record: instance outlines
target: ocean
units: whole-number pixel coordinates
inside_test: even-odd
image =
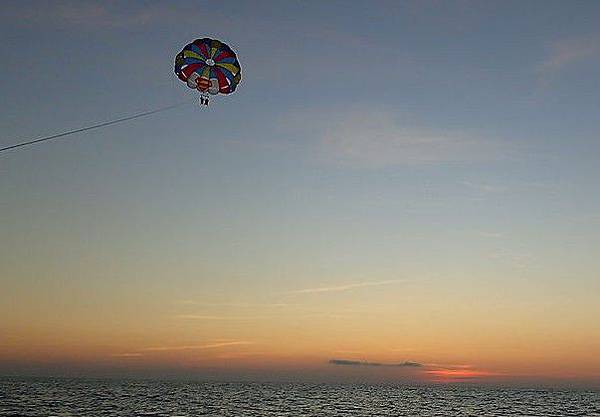
[[[283,383],[136,381],[132,380],[50,379],[2,378],[0,382],[0,416],[87,416],[292,416],[533,416],[600,416],[600,392],[588,390],[498,388],[454,385],[409,386],[403,385]]]

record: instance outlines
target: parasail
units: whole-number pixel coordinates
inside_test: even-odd
[[[241,66],[234,51],[226,44],[218,40],[207,38],[201,38],[186,45],[176,57],[174,70],[179,79],[186,83],[188,87],[200,91],[200,104],[208,105],[209,95],[228,94],[234,92],[241,79]]]

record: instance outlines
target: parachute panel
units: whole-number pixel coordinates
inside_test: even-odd
[[[241,67],[234,51],[226,44],[218,40],[207,38],[197,39],[185,46],[175,59],[175,72],[178,78],[190,87],[198,90],[203,94],[229,94],[234,91],[241,80]]]

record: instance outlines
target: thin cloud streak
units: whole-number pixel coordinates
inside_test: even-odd
[[[289,294],[309,294],[314,293],[335,292],[339,292],[346,291],[358,288],[387,285],[396,283],[407,282],[406,280],[386,280],[383,281],[355,283],[336,286],[310,288],[292,291],[289,292]]]
[[[437,130],[406,121],[401,123],[393,111],[382,109],[378,111],[352,111],[335,114],[327,113],[327,121],[322,123],[319,147],[320,154],[324,160],[370,168],[403,165],[425,165],[498,160],[509,156],[509,149],[506,141],[493,140],[478,134],[460,131]]]
[[[26,8],[10,5],[6,9],[6,16],[24,25],[44,24],[61,25],[59,26],[71,25],[76,27],[83,26],[87,28],[122,28],[141,27],[159,23],[180,22],[194,23],[193,5],[182,8],[160,3],[148,4],[131,8],[124,8],[115,3],[94,3],[78,1],[67,1],[59,3],[47,3],[41,2],[34,7]],[[215,10],[215,16],[222,18]]]
[[[250,345],[255,344],[255,342],[247,341],[241,341],[226,339],[217,339],[210,343],[199,345],[191,345],[169,346],[157,346],[142,348],[137,352],[133,352],[117,353],[111,354],[111,357],[122,358],[136,358],[144,356],[147,352],[168,352],[175,351],[198,350],[217,349],[225,347]]]
[[[254,342],[246,341],[229,341],[227,342],[220,342],[201,345],[193,345],[171,346],[163,346],[149,347],[141,349],[142,351],[149,352],[174,351],[193,350],[214,349],[224,347],[234,346],[249,345],[254,344]]]
[[[123,358],[134,358],[142,356],[144,354],[137,352],[127,352],[125,353],[117,353],[111,354],[112,357]]]
[[[234,302],[228,303],[206,303],[201,301],[197,301],[189,299],[176,301],[176,304],[187,305],[198,305],[214,307],[268,307],[281,308],[291,306],[291,304],[285,303],[238,303]]]
[[[352,107],[343,109],[333,108],[315,108],[297,112],[281,119],[282,132],[294,134],[301,132],[305,138],[311,139],[315,158],[323,164],[365,169],[377,169],[398,166],[422,166],[466,164],[509,160],[522,158],[521,145],[486,131],[467,129],[450,129],[431,125],[424,121],[415,120],[415,116],[384,105],[373,105],[369,109]],[[310,125],[305,123],[305,119],[311,119]],[[295,144],[290,142],[289,146],[294,148]]]
[[[209,321],[213,320],[217,321],[224,320],[222,321],[232,320],[236,321],[237,320],[247,320],[264,319],[268,317],[262,316],[223,316],[205,315],[183,314],[181,315],[177,315],[173,316],[177,319],[186,320],[205,320]]]
[[[569,67],[600,56],[600,36],[591,36],[589,37],[583,37],[563,39],[556,41],[550,45],[550,52],[546,59],[538,66],[537,70],[540,77],[545,78],[549,76],[554,75],[564,70]]]
[[[361,361],[341,359],[331,359],[328,363],[332,365],[341,366],[354,366],[377,367],[396,367],[403,368],[401,367],[415,368],[419,368],[423,366],[423,365],[417,362],[410,361],[406,361],[398,363],[383,363],[375,362]]]

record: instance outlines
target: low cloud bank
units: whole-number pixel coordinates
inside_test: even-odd
[[[383,367],[422,367],[423,365],[419,363],[410,361],[406,361],[398,363],[383,363],[362,361],[339,359],[331,359],[328,364],[339,366],[360,366]]]

